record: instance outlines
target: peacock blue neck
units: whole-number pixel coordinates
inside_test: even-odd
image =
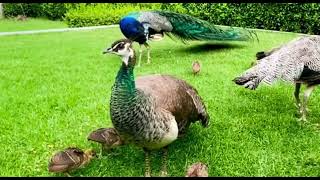
[[[122,19],[121,20],[119,24],[120,28],[121,31],[126,38],[130,39],[139,43],[142,44],[147,41],[145,34],[145,30],[142,24],[133,16],[127,16]]]

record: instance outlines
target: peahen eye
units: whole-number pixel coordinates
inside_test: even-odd
[[[122,43],[118,45],[119,50],[120,49],[123,49],[124,48],[124,44]]]

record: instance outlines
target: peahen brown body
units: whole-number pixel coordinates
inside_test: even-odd
[[[145,176],[151,176],[149,154],[150,150],[163,149],[164,154],[163,159],[162,175],[166,175],[166,162],[167,146],[177,139],[177,138],[185,133],[192,122],[200,121],[204,127],[208,127],[209,117],[206,108],[197,92],[193,87],[182,80],[169,75],[154,75],[140,76],[135,82],[133,72],[135,61],[135,54],[130,40],[120,40],[113,43],[111,47],[107,49],[104,53],[112,53],[121,56],[123,62],[116,78],[115,84],[112,89],[110,104],[110,110],[112,122],[115,128],[119,133],[121,137],[125,142],[134,144],[143,148],[145,152],[146,167]]]
[[[307,105],[308,100],[312,92],[317,85],[320,84],[320,36],[306,36],[294,40],[277,48],[275,48],[268,52],[258,52],[256,55],[259,61],[256,65],[249,69],[240,76],[234,79],[235,83],[249,89],[255,90],[261,82],[271,84],[279,79],[286,81],[295,83],[296,86],[294,94],[296,100],[296,104],[299,109],[301,116],[300,120],[306,121]],[[301,84],[306,84],[307,88],[304,93],[304,98],[302,104],[299,97]]]
[[[95,152],[91,150],[83,151],[81,149],[73,147],[69,147],[62,151],[57,152],[50,160],[48,166],[49,173],[50,172],[52,172],[59,173],[57,172],[64,173],[70,177],[69,172],[85,165],[90,162],[91,159],[95,156]]]

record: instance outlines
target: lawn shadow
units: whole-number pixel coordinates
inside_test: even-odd
[[[216,44],[210,43],[206,43],[204,44],[191,45],[185,48],[178,49],[178,51],[182,52],[193,53],[202,53],[214,51],[218,51],[228,49],[234,49],[243,48],[247,46],[237,44],[221,43],[214,43]]]

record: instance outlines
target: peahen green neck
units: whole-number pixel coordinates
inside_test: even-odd
[[[117,91],[124,93],[121,95],[134,96],[136,91],[135,84],[133,69],[134,71],[134,64],[135,58],[134,56],[130,57],[130,56],[128,57],[124,57],[127,58],[128,65],[126,65],[123,61],[122,65],[119,70],[116,78],[114,90]]]
[[[136,89],[134,75],[133,71],[135,62],[135,56],[129,56],[128,59],[123,59],[123,62],[128,62],[127,65],[123,63],[118,72],[115,83],[112,89],[111,95],[110,106],[110,112],[111,118],[113,125],[120,135],[124,140],[136,143],[142,145],[146,142],[151,142],[156,141],[162,138],[167,127],[161,119],[165,118],[162,114],[155,111],[155,106],[152,100],[149,96],[139,89]]]

